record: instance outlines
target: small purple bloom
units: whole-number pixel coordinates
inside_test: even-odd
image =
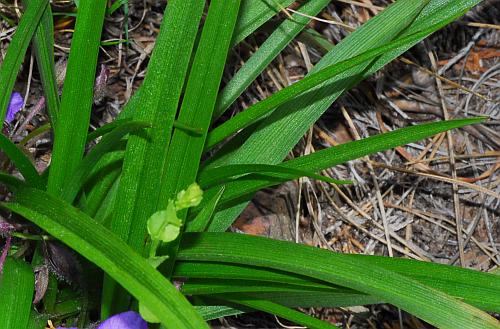
[[[97,329],[147,329],[147,324],[145,320],[137,313],[132,311],[122,313],[118,314],[111,317],[99,325]]]
[[[14,92],[11,96],[9,104],[7,113],[5,118],[5,122],[9,124],[14,120],[15,116],[22,108],[24,104],[24,101],[22,97],[18,92]]]
[[[145,320],[137,313],[132,311],[122,313],[118,314],[111,317],[99,325],[96,329],[147,329],[147,324]],[[69,328],[59,327],[56,329],[79,329],[77,328]]]

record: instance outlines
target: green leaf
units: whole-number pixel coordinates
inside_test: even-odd
[[[147,259],[148,263],[154,268],[156,269],[157,268],[165,261],[170,257],[167,255],[165,256],[157,256],[151,257]]]
[[[409,277],[417,281],[421,281],[427,285],[443,291],[452,296],[455,296],[464,301],[487,311],[500,312],[500,293],[492,291],[500,291],[500,280],[496,280],[490,274],[461,268],[433,263],[423,262],[405,259],[400,259],[394,260],[387,257],[363,257],[359,255],[347,255],[347,258],[357,262],[363,262],[368,266],[377,266]]]
[[[98,266],[119,283],[150,310],[162,323],[167,328],[209,328],[199,315],[184,297],[179,293],[175,287],[117,236],[82,212],[68,204],[42,191],[33,189],[24,189],[17,192],[15,203],[2,203],[3,207],[19,214],[37,225],[56,238],[60,240]]]
[[[204,7],[205,1],[200,0],[170,2],[166,10],[160,31],[155,43],[155,47],[148,66],[148,70],[142,87],[130,101],[130,105],[123,110],[121,118],[133,118],[141,121],[145,120],[153,122],[153,127],[145,134],[131,135],[128,140],[118,191],[114,212],[111,219],[111,227],[114,232],[140,254],[146,254],[144,239],[147,228],[147,220],[156,211],[165,209],[168,199],[160,199],[163,182],[162,177],[165,170],[168,148],[181,94],[185,81],[192,51]],[[114,283],[105,278],[101,314],[105,316],[125,309],[123,292],[117,289]],[[131,112],[140,107],[140,111]]]
[[[309,91],[313,90],[322,83],[338,76],[364,63],[366,64],[378,57],[388,52],[399,48],[409,43],[415,42],[421,39],[437,29],[434,25],[417,33],[391,42],[348,59],[329,66],[307,76],[303,79],[275,93],[238,114],[214,129],[210,133],[207,140],[206,149],[210,149],[234,133],[255,123],[256,122],[265,118],[276,108],[291,101],[296,97]],[[441,26],[440,24],[435,26]]]
[[[209,224],[214,212],[223,193],[226,187],[222,186],[216,193],[206,204],[193,220],[187,222],[186,229],[184,229],[188,232],[201,232],[205,231]]]
[[[58,120],[63,123],[56,127],[57,133],[54,138],[54,143],[48,182],[48,192],[58,196],[62,195],[63,189],[70,179],[72,174],[80,163],[84,153],[91,111],[93,103],[93,89],[102,28],[107,1],[103,0],[83,1],[79,7],[68,61],[66,78],[64,84]]]
[[[52,11],[48,2],[45,11],[40,20],[40,22],[34,36],[33,43],[37,65],[43,88],[50,120],[55,127],[56,125],[57,115],[59,111],[60,102],[55,74],[54,55],[54,31]],[[25,0],[22,2],[28,5],[32,5],[35,1],[31,0]]]
[[[288,283],[278,283],[254,280],[250,281],[246,280],[242,280],[228,279],[220,280],[220,278],[212,279],[195,279],[191,278],[182,285],[182,293],[189,296],[196,295],[233,294],[239,294],[267,292],[274,292],[278,293],[287,292],[305,292],[326,292],[330,293],[347,292],[356,293],[356,292],[346,288],[341,287],[337,288],[333,288],[325,284],[310,284],[305,286],[301,285],[296,285]]]
[[[430,123],[407,127],[390,132],[381,134],[360,140],[339,145],[318,151],[312,154],[281,163],[281,167],[291,168],[301,170],[308,172],[314,172],[322,170],[371,154],[420,140],[448,130],[458,128],[463,126],[482,122],[485,118],[460,119]],[[238,181],[226,183],[226,190],[220,202],[221,207],[233,200],[252,193],[269,186],[275,185],[281,182],[280,180],[253,176],[249,176],[242,178]],[[221,216],[218,221],[212,221],[209,231],[222,230],[233,222],[231,211],[222,221]],[[208,198],[214,193],[215,188],[205,191]]]
[[[258,310],[264,311],[279,316],[283,318],[312,329],[327,329],[338,328],[338,327],[289,308],[280,305],[276,303],[244,296],[230,295],[224,295],[223,299],[229,302],[249,307]]]
[[[231,47],[238,43],[253,32],[271,18],[284,8],[293,3],[293,0],[241,0],[241,4],[232,39]],[[131,117],[136,110],[138,110],[141,96],[138,95],[145,89],[141,86],[136,93],[131,98],[122,111],[119,116],[120,119]]]
[[[244,64],[231,79],[219,94],[216,102],[213,119],[217,118],[228,108],[271,62],[297,35],[310,21],[310,17],[318,14],[324,7],[330,3],[330,0],[312,0],[304,4],[300,9],[300,13],[310,16],[309,17],[295,13],[291,18],[285,20]],[[243,8],[241,8],[242,14],[249,11],[245,6],[252,4],[255,6],[260,1],[243,1]]]
[[[172,77],[180,78],[184,78],[187,70],[188,60],[191,53],[191,47],[194,42],[195,29],[198,25],[198,21],[194,21],[196,17],[201,17],[202,8],[204,2],[200,0],[197,6],[187,9],[179,7],[179,13],[184,13],[185,17],[173,13],[172,4],[170,4],[172,17],[168,19],[164,18],[164,27],[160,30],[160,35],[156,42],[156,48],[161,43],[165,44],[162,48],[163,53],[153,54],[148,71],[161,72],[161,74],[155,74],[150,77],[151,83],[144,83],[132,97],[120,113],[119,119],[123,119],[132,118],[139,110],[143,113],[144,101],[150,90],[155,90],[156,94],[151,98],[159,102],[159,106],[163,106],[162,99],[169,99],[171,104],[170,112],[176,112],[178,103],[173,104],[173,100],[178,100],[184,80],[177,82],[173,81]],[[147,153],[143,150],[137,154],[137,158],[129,162],[130,169],[123,170],[131,177],[126,184],[130,186],[130,196],[124,197],[120,197],[121,200],[137,200],[138,198],[133,195],[133,191],[139,191],[138,182],[143,181],[147,178],[152,180],[144,183],[145,187],[150,190],[154,190],[152,186],[157,186],[161,180],[156,178],[161,176],[157,171],[163,167],[164,159],[159,159],[161,154],[165,158],[166,146],[170,143],[164,139],[169,137],[168,129],[164,128],[165,124],[158,123],[158,138],[157,149],[152,149]],[[143,206],[136,207],[145,211],[138,210],[141,214],[134,214],[131,218],[139,218],[137,226],[138,231],[143,232],[145,227],[145,222],[150,215],[156,210],[156,204],[154,207],[146,210]],[[199,124],[178,120],[176,125],[174,121],[174,127],[182,123],[182,125],[198,129],[198,133],[192,133],[204,140],[207,129],[203,130]],[[124,224],[117,224],[117,230],[123,231],[123,236],[128,236],[131,219],[123,220],[118,221]],[[138,158],[146,153],[145,158],[153,159],[151,167],[141,169],[137,168],[143,165]],[[188,37],[178,34],[176,29],[180,26],[185,26],[189,21],[192,31],[185,31]],[[166,97],[162,94],[165,89],[168,93],[174,90],[179,90],[174,97]],[[159,117],[164,119],[168,116],[164,114],[159,116],[154,113],[151,117],[154,121]],[[178,46],[168,46],[174,42],[168,39],[177,37]],[[134,211],[131,205],[132,202],[128,202],[129,206],[124,213],[130,213]],[[179,187],[183,188],[188,184],[194,181],[194,177]],[[248,5],[253,8],[255,1],[248,1]],[[183,130],[185,134],[190,132],[185,129],[180,128],[176,131]],[[151,193],[144,193],[144,198],[149,197]],[[216,42],[211,42],[206,46],[214,46]],[[198,71],[209,68],[209,67],[198,68]],[[133,235],[141,236],[142,233],[133,233]],[[185,7],[187,5],[191,6],[188,2],[183,2]],[[175,23],[173,20],[175,16],[179,16]],[[209,102],[202,102],[204,108]],[[168,117],[175,116],[175,113],[170,113]],[[175,87],[167,87],[171,84],[175,84]],[[138,200],[137,202],[142,203],[148,202]],[[170,63],[170,67],[166,67],[166,63]],[[173,36],[166,36],[170,32]],[[215,49],[220,52],[220,48]],[[172,196],[176,193],[172,191]],[[226,20],[225,16],[222,21]],[[140,177],[144,174],[144,178]]]
[[[285,283],[279,284],[262,281],[245,281],[227,280],[227,284],[218,279],[211,281],[203,280],[189,279],[182,287],[182,293],[196,297],[200,297],[204,300],[213,296],[222,298],[226,295],[233,296],[242,296],[251,297],[257,299],[270,301],[288,307],[344,307],[361,305],[382,303],[382,299],[371,296],[343,287],[331,287],[328,289],[318,289],[313,286],[295,286]]]
[[[199,136],[180,129],[175,129],[169,149],[165,168],[163,172],[160,202],[164,203],[188,185],[195,181],[203,151],[204,146],[224,68],[231,38],[240,5],[240,0],[216,0],[211,2],[187,84],[185,94],[177,120],[191,127],[198,127],[204,132]]]
[[[233,46],[237,44],[249,35],[267,21],[278,13],[284,8],[288,6],[294,2],[294,0],[242,0],[241,8],[233,35],[231,44]]]
[[[223,317],[233,315],[240,314],[243,312],[242,311],[231,307],[218,305],[216,306],[207,305],[201,306],[195,306],[195,308],[199,313],[206,321],[211,320]]]
[[[34,187],[43,188],[44,184],[42,179],[28,157],[14,144],[5,136],[2,134],[0,134],[0,148],[7,156],[12,162],[20,172],[23,176],[27,184]]]
[[[107,9],[106,13],[108,16],[112,15],[114,12],[122,6],[124,6],[128,5],[128,0],[117,0]]]
[[[85,209],[83,209],[88,215],[100,222],[96,214],[99,209],[103,207],[103,201],[107,196],[112,186],[117,185],[121,173],[124,151],[120,150],[106,153],[97,164],[93,167],[92,173],[90,174],[84,189],[86,195],[87,201]],[[115,205],[112,204],[108,210],[113,211]]]
[[[324,285],[324,282],[312,279],[308,277],[273,269],[248,266],[240,264],[219,263],[209,262],[200,262],[185,260],[179,260],[176,264],[173,276],[175,278],[202,279],[215,279],[223,277],[232,280],[261,281],[276,283],[285,283],[303,286],[318,286],[318,284]],[[182,248],[180,252],[182,253]]]
[[[101,158],[120,142],[124,136],[134,131],[145,128],[151,127],[151,123],[146,122],[126,121],[127,122],[122,122],[114,128],[114,130],[106,134],[100,141],[84,158],[77,167],[62,190],[62,198],[67,202],[72,203],[74,199],[93,170],[95,164],[99,162]]]
[[[374,256],[368,257],[356,255],[343,255],[342,257],[356,262],[365,261],[367,268],[374,266],[380,267],[408,277],[461,299],[465,302],[487,311],[500,312],[500,287],[498,283],[492,285],[492,279],[491,275],[476,271],[425,262],[420,262],[397,258],[378,257]],[[276,287],[276,284],[291,284],[295,286],[301,286],[306,292],[308,287],[324,289],[330,287],[330,294],[338,294],[351,300],[355,297],[359,300],[368,297],[364,294],[354,290],[332,285],[297,274],[266,268],[255,267],[238,264],[216,263],[209,262],[177,261],[173,278],[185,278],[189,279],[185,286],[198,280],[215,289],[228,289],[221,281],[218,288],[210,281],[223,277],[227,280],[242,280],[247,282],[251,285],[260,285],[264,287]],[[318,297],[310,307],[328,306],[329,307],[350,305],[319,304],[315,302],[323,299]],[[309,305],[303,303],[293,304],[287,303],[284,305],[305,307]],[[191,293],[199,286],[191,285]],[[278,301],[281,305],[286,298]],[[332,303],[333,297],[327,303]],[[267,284],[273,282],[274,286]]]
[[[19,143],[19,144],[21,147],[25,145],[28,141],[49,131],[50,131],[51,127],[51,124],[49,123],[45,124],[44,124],[36,128],[26,135]]]
[[[0,182],[4,184],[10,188],[14,190],[19,188],[25,186],[25,182],[11,175],[4,173],[0,172]]]
[[[379,298],[367,295],[345,288],[343,290],[339,289],[326,292],[312,290],[292,291],[253,292],[248,292],[244,295],[257,299],[270,301],[288,307],[315,307],[322,308],[326,307],[330,308],[345,307],[383,303],[384,301]],[[220,297],[225,296],[222,293]]]
[[[247,140],[231,158],[231,164],[240,163],[269,163],[271,159],[279,159],[274,161],[275,163],[282,160],[290,150],[319,117],[320,111],[316,109],[320,104],[327,107],[345,90],[360,80],[359,75],[368,68],[369,63],[365,63],[349,70],[338,76],[333,80],[322,83],[304,97],[297,99],[291,104],[279,108],[261,124],[260,128]],[[409,26],[425,5],[426,1],[400,0],[395,3],[367,22],[343,40],[314,67],[311,74],[316,72],[331,64],[343,61],[388,43]],[[269,141],[273,141],[273,147],[262,147]],[[295,121],[299,117],[304,120]],[[291,134],[284,134],[285,130]],[[260,144],[257,150],[256,144]]]
[[[42,0],[38,1],[35,1],[33,6],[28,7],[22,16],[0,68],[0,116],[2,123],[6,115],[11,96],[17,76],[30,42],[36,30],[41,17],[46,9],[48,4],[48,0]]]
[[[231,165],[212,168],[202,171],[200,173],[198,180],[201,186],[204,188],[211,186],[215,184],[220,185],[232,178],[236,179],[251,174],[257,174],[260,176],[269,176],[274,178],[278,178],[283,181],[292,180],[301,177],[307,177],[334,184],[352,184],[352,181],[344,180],[336,180],[329,177],[316,174],[312,172],[299,170],[293,168],[285,167],[278,165],[268,165],[252,164],[248,165],[243,164],[239,165]]]
[[[104,125],[91,132],[87,135],[87,140],[86,142],[88,143],[112,131],[118,127],[121,126],[126,123],[131,121],[130,117],[127,119],[119,119],[115,120],[110,123]]]
[[[160,323],[160,321],[143,303],[139,303],[139,312],[142,318],[148,322],[153,323]]]
[[[140,253],[143,252],[147,220],[155,211],[167,208],[167,199],[160,203],[158,192],[161,188],[163,174],[167,153],[167,147],[170,143],[170,136],[187,70],[192,49],[202,13],[205,1],[201,0],[173,1],[168,5],[149,65],[143,85],[134,102],[142,110],[133,112],[133,120],[153,122],[153,127],[147,130],[147,134],[134,134],[129,137],[125,154],[117,201],[111,225],[113,231],[124,240],[128,241],[132,248]]]
[[[272,268],[296,273],[357,290],[384,300],[440,328],[468,328],[473,329],[498,328],[499,322],[487,314],[444,293],[421,283],[417,281],[375,265],[367,266],[366,262],[349,259],[342,255],[325,250],[287,242],[240,234],[220,233],[206,233],[200,234],[186,233],[182,242],[182,251],[178,255],[178,259],[235,263]],[[499,285],[492,279],[490,285]]]
[[[23,329],[27,328],[28,323],[32,306],[32,301],[34,289],[34,276],[33,271],[27,263],[7,258],[4,267],[3,275],[0,272],[0,305],[2,305],[2,310],[0,313],[0,328]]]
[[[240,163],[259,163],[276,164],[282,161],[286,155],[310,127],[342,92],[357,82],[371,74],[411,47],[415,43],[411,43],[384,55],[366,70],[364,65],[346,72],[331,81],[327,81],[312,92],[289,105],[283,105],[276,110],[257,127],[254,134],[237,150],[212,162],[210,166],[216,166]],[[480,1],[431,0],[414,20],[424,2],[409,0],[400,0],[363,25],[340,43],[315,66],[316,70],[385,44],[403,31],[403,36],[416,33],[439,22],[445,25],[465,12]],[[225,231],[230,224],[243,209],[252,196],[248,196],[238,204],[216,214],[212,222],[214,229]],[[269,147],[268,142],[273,140],[273,147]]]
[[[51,317],[47,314],[40,314],[35,310],[32,309],[31,312],[29,321],[26,327],[26,329],[38,329],[43,328],[46,326],[47,322],[50,318]]]
[[[90,193],[88,199],[88,204],[85,212],[90,214],[90,211],[96,209],[90,207],[95,205],[94,204],[98,206],[95,212],[95,220],[101,223],[105,226],[109,228],[111,218],[118,194],[120,168],[116,168],[115,170],[104,176],[104,178],[110,185],[97,185],[103,189],[93,188]],[[92,199],[93,196],[96,199]]]
[[[164,209],[166,202],[195,180],[198,170],[205,142],[222,76],[232,34],[240,5],[240,0],[212,0],[210,4],[196,53],[194,57],[177,121],[187,126],[201,129],[202,134],[194,134],[183,129],[175,128],[165,161],[165,166],[155,170],[161,175],[159,199],[148,202],[159,209]],[[143,244],[144,227],[142,225],[140,218],[136,218],[133,224],[131,236],[134,245]],[[178,240],[172,242],[168,252],[171,257],[165,264],[167,276],[174,263]],[[186,211],[178,213],[181,220],[185,221]],[[168,142],[160,146],[165,149]],[[156,200],[159,204],[153,204]]]

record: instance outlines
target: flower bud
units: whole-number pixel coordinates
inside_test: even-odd
[[[198,184],[194,183],[189,185],[187,189],[181,191],[177,194],[176,209],[177,211],[199,205],[203,197],[203,192]]]

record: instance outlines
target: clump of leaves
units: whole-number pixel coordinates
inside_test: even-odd
[[[137,308],[148,321],[159,322],[166,328],[208,328],[206,320],[253,309],[269,312],[311,328],[329,328],[333,326],[296,311],[295,307],[325,306],[330,307],[388,302],[440,328],[498,328],[498,322],[484,311],[500,312],[500,282],[494,275],[457,268],[402,259],[340,254],[292,243],[225,232],[257,191],[304,175],[334,183],[343,183],[315,174],[319,171],[363,156],[423,139],[447,130],[482,122],[486,118],[468,118],[418,125],[323,150],[285,162],[285,157],[308,129],[342,93],[477,4],[480,0],[399,0],[363,25],[328,52],[304,79],[272,95],[218,126],[211,126],[252,81],[309,22],[308,16],[317,14],[331,1],[313,0],[304,3],[299,13],[283,22],[221,92],[220,85],[229,50],[294,0],[211,0],[201,29],[199,25],[207,3],[202,0],[169,1],[143,84],[126,105],[116,121],[89,134],[88,129],[94,97],[94,87],[101,32],[106,13],[113,13],[119,4],[106,11],[106,0],[79,1],[64,87],[60,98],[55,77],[52,15],[49,1],[25,0],[23,14],[0,69],[0,116],[5,117],[16,77],[31,40],[45,95],[54,140],[50,169],[40,175],[25,154],[5,136],[0,137],[0,146],[23,177],[23,181],[3,172],[0,180],[12,189],[13,200],[1,204],[14,218],[25,218],[87,259],[80,274],[88,281],[88,290],[74,291],[50,278],[42,308],[32,311],[32,300],[35,282],[32,268],[42,263],[41,243],[34,238],[34,253],[16,253],[7,258],[0,286],[0,327],[25,328],[58,313],[62,315],[52,320],[83,327],[91,322],[89,309],[100,309],[101,319]],[[179,291],[170,281],[179,279],[186,281]],[[98,143],[86,153],[88,141],[101,137]]]

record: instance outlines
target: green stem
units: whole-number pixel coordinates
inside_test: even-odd
[[[25,240],[44,241],[50,239],[50,237],[46,235],[35,235],[17,232],[13,232],[12,231],[11,236]]]
[[[156,253],[158,246],[159,248],[160,240],[157,240],[153,239],[151,245],[151,247],[149,251],[149,258],[152,258],[156,256]]]

